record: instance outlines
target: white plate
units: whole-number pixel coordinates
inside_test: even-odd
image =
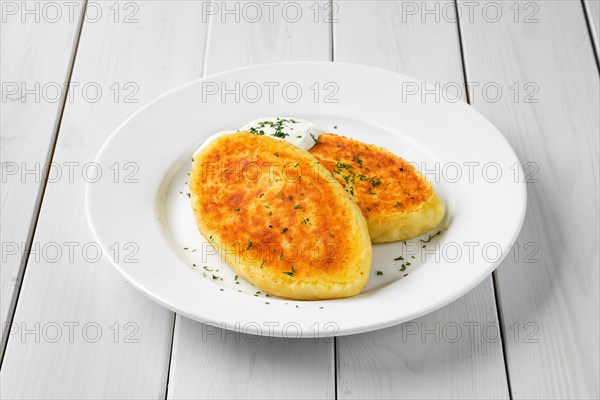
[[[509,251],[521,228],[526,206],[526,192],[522,171],[515,153],[504,138],[488,121],[466,104],[452,101],[450,94],[426,95],[421,81],[397,73],[369,67],[342,63],[287,63],[264,65],[231,71],[192,82],[161,96],[124,122],[105,143],[96,159],[103,171],[111,170],[110,176],[88,184],[86,195],[88,217],[93,231],[105,253],[128,281],[148,296],[168,308],[193,319],[246,333],[292,337],[308,337],[352,334],[382,328],[410,320],[439,308],[465,294],[489,275]],[[419,240],[373,246],[374,259],[369,284],[360,295],[347,299],[305,302],[267,297],[247,282],[235,283],[233,272],[214,255],[196,228],[187,193],[187,175],[194,149],[212,133],[238,127],[255,118],[270,115],[291,116],[311,120],[338,133],[381,146],[415,163],[430,180],[447,205],[447,213],[440,227],[443,232],[426,244]]]

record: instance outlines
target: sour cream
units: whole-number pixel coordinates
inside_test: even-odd
[[[286,141],[304,150],[308,150],[313,147],[321,133],[326,133],[326,130],[309,121],[297,118],[277,117],[273,118],[262,118],[251,121],[240,129],[240,131],[248,131],[255,134],[263,135]]]
[[[283,140],[303,150],[308,150],[313,147],[320,135],[327,132],[326,130],[309,121],[297,118],[279,117],[270,117],[268,118],[262,118],[251,121],[242,127],[236,130],[218,132],[206,139],[196,151],[195,154],[206,146],[213,140],[221,136],[242,131],[247,131],[254,134],[271,137],[279,140]]]

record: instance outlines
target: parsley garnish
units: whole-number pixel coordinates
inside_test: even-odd
[[[428,243],[435,237],[441,234],[442,231],[439,231],[434,234],[429,236],[427,240],[420,239],[420,241],[424,243]]]

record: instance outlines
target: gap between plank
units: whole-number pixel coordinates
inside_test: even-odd
[[[162,397],[166,400],[168,399],[168,393],[170,377],[170,368],[171,370],[173,352],[175,337],[175,333],[177,317],[177,313],[173,311],[173,319],[171,335],[170,348],[169,358],[167,367],[165,384],[164,397]],[[212,14],[208,16],[207,24],[207,28],[205,41],[205,45],[204,58],[202,64],[202,70],[200,73],[201,78],[205,77],[206,65],[207,60],[208,56],[210,31],[213,15]]]
[[[173,351],[174,339],[175,329],[177,317],[177,313],[173,312],[173,316],[170,346],[169,358],[167,367],[166,382],[165,390],[163,399],[168,399],[168,392],[170,375],[170,371],[172,360]]]
[[[597,67],[600,73],[600,55],[598,54],[597,47],[599,44],[594,36],[593,27],[592,25],[593,23],[591,16],[587,11],[591,12],[593,10],[587,8],[585,0],[581,0],[582,9],[583,9],[584,18],[586,22],[587,28],[590,38],[592,48],[595,58]],[[600,31],[600,26],[594,28]]]
[[[463,75],[463,82],[466,94],[466,100],[469,105],[471,104],[470,93],[469,95],[467,76],[465,57],[463,46],[462,35],[459,18],[458,7],[458,1],[454,0],[455,8],[455,17],[457,29],[461,63]]]
[[[2,330],[2,346],[0,349],[0,368],[2,367],[5,353],[8,346],[7,328],[13,323],[29,259],[31,247],[35,234],[47,185],[50,170],[48,167],[47,172],[43,173],[35,204],[31,222],[21,260],[20,267],[17,273],[17,287],[14,293],[9,310],[10,317],[7,322],[6,328]],[[82,32],[88,0],[83,0],[83,5],[80,17],[75,40],[69,63],[66,81],[67,88],[61,102],[59,111],[55,120],[55,124],[46,160],[46,165],[50,165],[53,159],[67,99],[69,94],[72,75]]]
[[[499,324],[500,338],[500,344],[502,349],[507,385],[509,399],[513,399],[509,369],[507,357],[507,352],[505,344],[504,323],[502,312],[501,301],[498,288],[496,271],[492,271],[492,281],[493,283],[492,288],[494,295],[497,316]],[[464,86],[466,90],[466,95],[468,104],[471,105],[471,100],[469,96],[469,92],[467,76],[467,68],[465,60],[465,54],[460,23],[460,17],[458,11],[458,0],[454,0],[456,14],[455,14],[459,43],[464,82]]]

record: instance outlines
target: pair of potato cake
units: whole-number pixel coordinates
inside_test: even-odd
[[[393,242],[415,237],[435,227],[441,220],[445,211],[444,205],[427,180],[418,173],[412,165],[385,149],[333,134],[322,134],[308,152],[284,141],[247,132],[239,132],[218,137],[195,155],[190,180],[190,190],[192,206],[199,230],[232,269],[262,291],[274,295],[294,299],[311,300],[347,297],[359,294],[368,281],[372,255],[372,243]]]

